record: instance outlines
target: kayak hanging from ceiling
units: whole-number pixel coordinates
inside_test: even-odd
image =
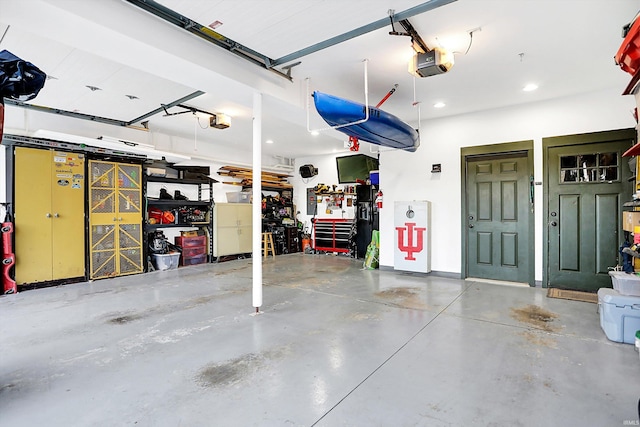
[[[332,127],[346,125],[335,129],[351,137],[378,145],[414,152],[419,145],[419,136],[417,131],[399,118],[377,108],[369,106],[369,118],[365,122],[366,116],[365,105],[321,92],[315,91],[313,95],[316,110],[325,121]],[[347,124],[359,121],[362,121],[351,125]]]

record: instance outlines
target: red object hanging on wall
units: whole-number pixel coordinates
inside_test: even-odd
[[[631,25],[618,51],[615,56],[615,61],[620,67],[624,71],[632,75],[632,79],[622,94],[625,95],[630,94],[634,92],[640,80],[640,19],[636,19]]]

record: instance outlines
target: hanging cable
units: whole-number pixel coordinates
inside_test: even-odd
[[[198,116],[194,114],[196,118],[196,119],[194,122],[194,151],[197,151],[197,129],[199,126],[199,120]]]
[[[421,139],[421,110],[420,103],[417,99],[416,82],[416,77],[414,74],[413,79],[413,86],[414,96],[413,107],[417,106],[418,110],[418,138],[416,146],[416,148],[420,145]]]

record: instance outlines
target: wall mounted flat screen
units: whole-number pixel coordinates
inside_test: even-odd
[[[375,158],[362,154],[357,154],[357,155],[338,157],[336,159],[338,178],[338,183],[354,183],[359,180],[366,181],[369,177],[369,173],[370,171],[379,169],[379,161]]]

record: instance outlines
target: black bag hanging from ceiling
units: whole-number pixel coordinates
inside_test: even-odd
[[[37,67],[31,63],[23,60],[6,50],[0,51],[0,99],[5,97],[23,102],[35,98],[44,85],[46,80],[46,74]]]

